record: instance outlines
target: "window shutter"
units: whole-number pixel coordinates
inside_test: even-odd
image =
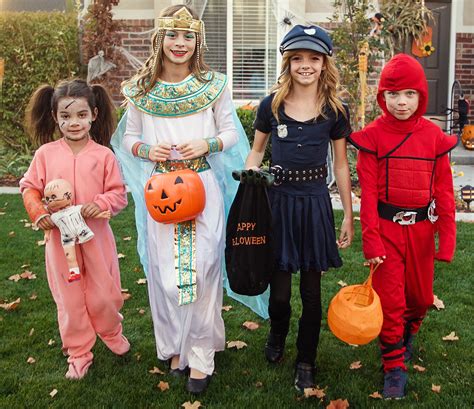
[[[242,100],[251,99],[258,99],[266,95],[269,89],[276,82],[277,50],[277,23],[270,0],[233,0],[233,98]]]

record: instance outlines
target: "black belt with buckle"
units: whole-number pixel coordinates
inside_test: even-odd
[[[417,222],[423,221],[428,219],[428,206],[422,208],[418,208],[410,209],[397,207],[380,201],[378,203],[378,213],[380,217],[397,223],[401,225],[411,225]]]
[[[279,165],[274,165],[270,167],[269,172],[275,176],[274,185],[279,185],[285,182],[305,182],[312,181],[320,179],[325,179],[328,174],[327,166],[325,164],[320,166],[312,168],[296,169],[292,169],[284,168]]]

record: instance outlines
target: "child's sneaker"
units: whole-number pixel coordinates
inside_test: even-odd
[[[392,369],[385,373],[384,378],[383,398],[388,400],[389,399],[400,399],[404,398],[406,394],[407,374],[401,367],[397,367]]]
[[[407,362],[412,360],[413,356],[414,346],[414,342],[416,335],[411,333],[408,333],[405,339],[404,346],[405,346],[404,361]]]

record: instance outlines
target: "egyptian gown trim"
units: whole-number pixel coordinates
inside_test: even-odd
[[[154,116],[163,117],[178,117],[190,115],[204,110],[210,107],[219,97],[227,85],[227,77],[223,74],[216,72],[208,72],[203,76],[209,82],[202,82],[193,75],[178,83],[173,83],[157,82],[153,88],[145,95],[134,97],[139,92],[136,84],[125,86],[122,90],[123,94],[128,101],[141,111]]]

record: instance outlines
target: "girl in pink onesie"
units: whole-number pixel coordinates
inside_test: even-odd
[[[32,221],[43,230],[51,230],[50,240],[46,243],[45,256],[48,283],[57,306],[59,329],[63,345],[63,350],[68,356],[69,367],[65,377],[72,379],[79,379],[85,376],[93,360],[92,348],[98,335],[112,352],[123,356],[131,347],[122,333],[122,316],[119,311],[123,304],[117,253],[113,234],[107,219],[95,217],[103,211],[109,210],[113,216],[121,211],[127,204],[126,190],[113,152],[107,147],[114,128],[115,110],[107,91],[100,85],[89,85],[80,79],[58,84],[55,88],[45,84],[37,89],[31,98],[27,113],[27,123],[33,141],[42,145],[36,152],[29,168],[20,182],[20,187],[25,207]],[[81,212],[95,236],[92,240],[75,246],[79,267],[82,274],[81,280],[68,282],[69,271],[67,262],[61,243],[60,231],[52,221],[42,202],[43,191],[48,182],[59,178],[67,180],[73,187],[75,204],[83,204]],[[60,133],[61,139],[54,138],[57,129]]]

